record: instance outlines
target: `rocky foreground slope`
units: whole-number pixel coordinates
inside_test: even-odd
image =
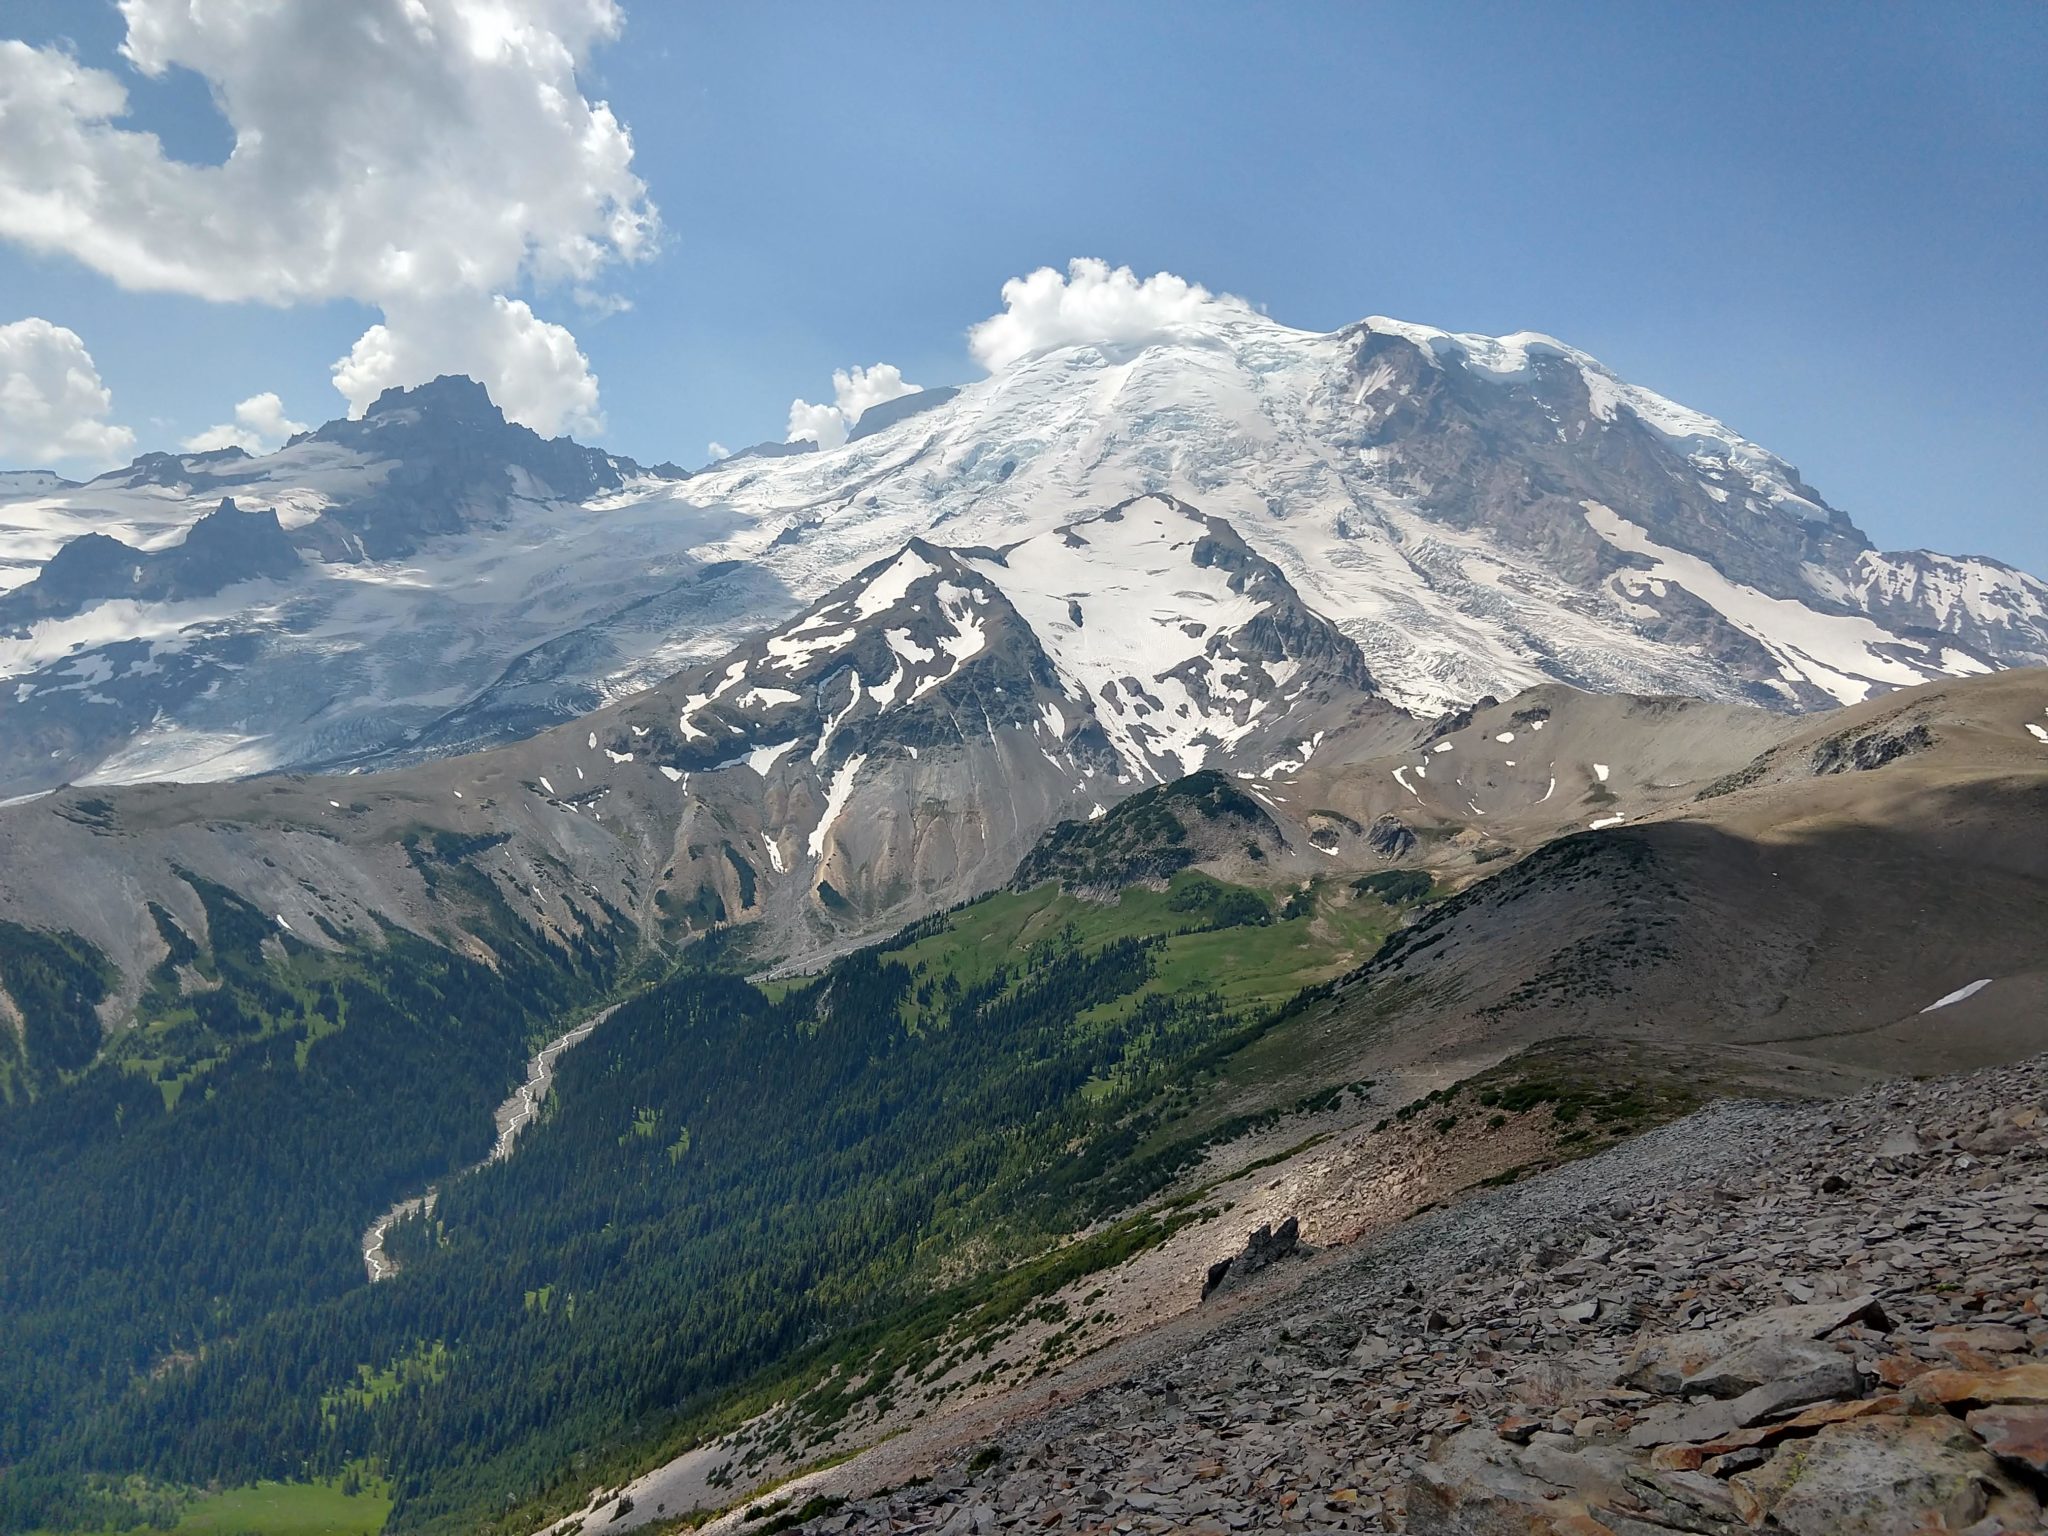
[[[957,1452],[922,1481],[878,1494],[869,1467],[906,1471],[906,1458],[874,1456],[808,1480],[721,1522],[719,1529],[841,1532],[1393,1530],[1470,1535],[1651,1536],[1766,1530],[1821,1536],[2040,1531],[2048,1481],[2048,1057],[2018,1067],[1879,1089],[1826,1105],[1723,1104],[1581,1163],[1462,1201],[1355,1248],[1271,1267],[1253,1282],[1264,1292],[1194,1344],[1181,1336],[1131,1351],[1121,1380]]]

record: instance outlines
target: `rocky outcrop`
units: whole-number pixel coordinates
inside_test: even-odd
[[[1896,729],[1876,729],[1859,734],[1831,737],[1814,750],[1810,770],[1817,776],[1878,769],[1912,753],[1930,748],[1936,743],[1932,733],[1924,723]]]
[[[140,550],[104,534],[87,533],[65,544],[32,580],[0,597],[0,627],[23,627],[37,620],[72,616],[108,600],[183,601],[212,596],[237,583],[262,579],[289,581],[303,564],[273,509],[243,512],[230,497],[188,529],[181,542],[159,550]]]
[[[641,469],[635,463],[563,437],[544,438],[527,427],[507,420],[482,384],[463,376],[445,375],[417,387],[386,389],[359,419],[330,421],[312,434],[312,441],[388,465],[387,472],[350,498],[329,506],[301,534],[328,559],[342,561],[400,559],[417,551],[426,539],[495,523],[516,498],[540,495],[576,501],[619,489]]]
[[[1246,1245],[1239,1254],[1212,1264],[1206,1272],[1201,1293],[1204,1302],[1224,1290],[1241,1284],[1270,1265],[1289,1259],[1307,1256],[1311,1251],[1299,1241],[1298,1219],[1289,1215],[1276,1228],[1266,1223],[1248,1234]]]
[[[944,405],[959,393],[958,386],[939,386],[924,389],[866,408],[848,432],[847,442],[857,442],[911,417]]]
[[[1387,860],[1396,860],[1413,851],[1418,843],[1417,835],[1399,818],[1390,814],[1382,814],[1374,819],[1366,834],[1368,845],[1376,855]]]

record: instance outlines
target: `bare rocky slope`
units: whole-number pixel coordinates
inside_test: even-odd
[[[1496,1051],[1562,1031],[1779,1052],[1880,1072],[1952,1070],[2013,1059],[2034,1049],[2048,996],[2048,959],[2039,922],[2048,883],[2048,749],[2029,728],[2048,720],[2048,690],[2037,673],[2012,673],[1967,686],[1912,690],[1806,723],[1728,774],[1695,773],[1671,789],[1665,768],[1595,764],[1592,775],[1560,763],[1558,794],[1578,792],[1588,825],[1433,909],[1322,1002],[1307,1024],[1330,1048],[1373,1057]],[[1472,751],[1523,752],[1486,735],[1513,718],[1504,706],[1452,737],[1470,775]],[[1515,814],[1496,800],[1488,831]],[[1683,711],[1673,711],[1669,734],[1684,737]],[[1926,1010],[1966,987],[1935,1016]]]
[[[2048,1485],[2048,1061],[1884,1087],[1826,1104],[1725,1102],[1596,1156],[1510,1186],[1471,1192],[1424,1216],[1341,1249],[1269,1265],[1226,1310],[1210,1311],[1081,1363],[994,1415],[898,1441],[735,1511],[709,1529],[832,1532],[1403,1530],[1458,1536],[1719,1536],[1756,1530],[1827,1536],[2040,1531]],[[595,1506],[582,1529],[639,1526],[652,1512],[613,1501]]]
[[[2036,940],[2048,854],[2035,834],[2048,773],[2048,684],[2037,670],[1925,686],[1817,718],[1690,700],[1582,694],[1553,684],[1428,725],[1408,717],[1362,685],[1356,649],[1284,602],[1284,590],[1205,630],[1196,658],[1231,670],[1237,697],[1214,694],[1203,755],[1272,818],[1279,842],[1255,863],[1219,846],[1204,867],[1267,885],[1406,867],[1465,890],[1322,1004],[1332,1052],[1391,1060],[1375,1041],[1477,1060],[1562,1029],[1637,1030],[1762,1045],[1886,1027],[1903,1061],[1937,1068],[2008,1057],[2043,984]],[[188,874],[235,891],[305,944],[372,941],[384,922],[482,954],[504,913],[561,939],[623,924],[630,939],[669,952],[711,934],[744,938],[757,961],[799,965],[1007,882],[1026,853],[1062,819],[1086,822],[1152,782],[1118,745],[1141,741],[1157,711],[1139,699],[1118,719],[1070,682],[975,560],[922,544],[866,570],[800,617],[708,666],[520,744],[376,774],[66,791],[0,810],[0,918],[89,941],[121,974],[101,1018],[116,1028],[168,946],[149,902],[198,937],[207,921]],[[1918,1007],[1980,978],[1995,982],[1951,1016],[1985,1023],[1988,1054],[1927,1055],[1910,1023]],[[1211,537],[1200,520],[1166,507],[1188,524],[1187,552]]]

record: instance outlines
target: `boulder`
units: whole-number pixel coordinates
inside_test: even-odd
[[[1804,1338],[1775,1336],[1744,1344],[1684,1379],[1681,1392],[1687,1396],[1705,1395],[1715,1398],[1734,1398],[1773,1381],[1803,1376],[1809,1372],[1845,1363],[1842,1353],[1829,1344]],[[1844,1390],[1854,1391],[1853,1375]]]
[[[1907,1386],[1908,1397],[1916,1401],[1949,1407],[1964,1404],[1999,1405],[2048,1405],[2048,1362],[2033,1362],[1996,1371],[1932,1370],[1914,1378]]]
[[[1825,1427],[1813,1439],[1785,1446],[1763,1467],[1731,1478],[1731,1489],[1748,1507],[1793,1536],[1907,1536],[1932,1529],[1963,1530],[1990,1515],[2006,1521],[2012,1529],[2032,1529],[2040,1511],[2029,1495],[1999,1474],[1995,1462],[1962,1425],[1947,1417],[1912,1417],[1874,1416]]]
[[[1875,1296],[1863,1295],[1850,1299],[1771,1308],[1710,1328],[1683,1332],[1659,1338],[1639,1347],[1624,1363],[1621,1384],[1672,1396],[1687,1389],[1687,1379],[1759,1342],[1812,1341],[1850,1323],[1860,1323],[1887,1332],[1891,1326]]]
[[[1586,1503],[1518,1466],[1515,1449],[1484,1429],[1472,1428],[1455,1433],[1438,1444],[1428,1460],[1413,1468],[1406,1491],[1407,1527],[1412,1536],[1524,1536],[1538,1529],[1532,1519],[1538,1512],[1553,1519],[1587,1513]]]
[[[1630,1431],[1626,1439],[1631,1446],[1646,1447],[1675,1442],[1694,1443],[1711,1441],[1806,1405],[1856,1394],[1861,1382],[1850,1357],[1830,1351],[1830,1357],[1790,1376],[1764,1383],[1732,1399],[1710,1400],[1692,1405],[1673,1404],[1645,1415]]]

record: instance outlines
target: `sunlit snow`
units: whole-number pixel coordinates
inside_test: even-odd
[[[1929,1013],[1963,1001],[1971,997],[1992,983],[1993,978],[1984,978],[1972,982],[1942,997],[1921,1010],[1922,1014]]]

